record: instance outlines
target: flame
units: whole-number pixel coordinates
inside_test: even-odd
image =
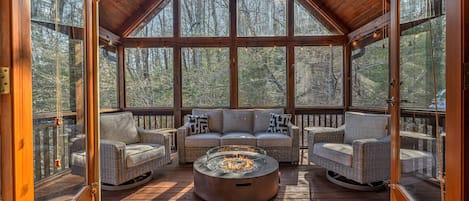
[[[229,156],[225,156],[223,160],[220,163],[220,167],[226,170],[233,171],[245,170],[249,170],[253,168],[254,164],[253,161],[246,156],[241,154],[234,154],[236,155]]]

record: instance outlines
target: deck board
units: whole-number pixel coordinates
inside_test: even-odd
[[[327,180],[325,174],[325,169],[314,165],[293,165],[286,163],[281,163],[279,167],[280,177],[280,182],[279,191],[273,201],[366,201],[384,201],[389,200],[389,190],[377,192],[361,192],[343,188],[332,183]],[[102,191],[102,201],[131,200],[150,200],[159,201],[167,200],[190,201],[202,201],[193,192],[194,188],[192,166],[191,164],[178,165],[176,154],[172,153],[173,162],[166,166],[157,170],[153,177],[153,180],[145,185],[132,189],[120,191]],[[36,186],[35,190],[36,200],[70,200],[77,191],[77,186],[82,186],[76,182],[83,182],[82,177],[70,174],[60,177],[55,181],[43,186]],[[418,195],[427,200],[438,200],[436,195],[438,194],[439,188],[433,185],[414,179],[406,179],[409,186],[415,191],[413,195]],[[64,186],[70,187],[70,190],[63,189]]]

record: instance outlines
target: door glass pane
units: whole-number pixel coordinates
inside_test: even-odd
[[[444,9],[445,1],[409,0],[401,0],[401,14],[400,61],[400,97],[401,101],[400,138],[400,157],[401,177],[399,183],[414,200],[431,201],[441,200],[441,191],[445,176],[445,124],[446,89],[445,84],[445,49],[446,21]]]
[[[84,45],[82,34],[76,34],[76,31],[83,31],[83,0],[60,1],[50,0],[31,0],[32,65],[33,101],[33,137],[35,196],[35,200],[70,200],[85,184],[85,143],[83,91]]]

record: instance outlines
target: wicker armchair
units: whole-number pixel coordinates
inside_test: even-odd
[[[155,169],[169,163],[170,161],[170,154],[169,135],[153,131],[136,128],[132,113],[128,112],[119,112],[117,113],[111,113],[101,114],[100,121],[100,164],[102,188],[106,190],[118,190],[133,187],[142,184],[151,179],[151,172]],[[84,146],[78,145],[84,143],[84,138],[79,139],[74,139],[72,146],[71,166],[72,172],[79,174],[83,174],[86,160],[85,152],[82,150],[72,150]],[[142,180],[142,175],[146,175],[145,180]]]
[[[330,128],[318,127],[309,129],[308,142],[309,147],[308,154],[309,161],[323,167],[328,170],[327,176],[329,180],[342,186],[359,190],[371,190],[367,188],[371,183],[378,182],[388,179],[390,175],[390,140],[387,129],[390,115],[368,114],[353,112],[346,112],[345,117],[345,125],[338,128]],[[343,179],[339,180],[340,176],[346,177]]]

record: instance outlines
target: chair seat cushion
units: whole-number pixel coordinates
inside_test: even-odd
[[[126,145],[125,154],[127,166],[128,168],[140,165],[147,162],[151,160],[157,159],[164,156],[165,154],[165,148],[163,145],[157,144],[139,143],[134,144]]]
[[[202,134],[192,135],[185,138],[185,147],[210,147],[219,146],[220,144],[220,138],[221,134],[217,133],[206,133]]]
[[[313,153],[319,156],[347,166],[351,166],[352,164],[353,149],[351,145],[347,144],[331,143],[315,143],[313,149]]]
[[[72,166],[85,167],[86,161],[86,152],[84,151],[76,151],[78,152],[73,152],[71,155],[71,164]]]
[[[292,139],[290,136],[276,133],[267,133],[263,132],[265,133],[256,133],[255,135],[257,139],[257,146],[262,147],[291,147],[292,145]]]
[[[433,165],[433,158],[432,153],[427,152],[423,151],[407,149],[400,149],[400,153],[401,169],[402,172],[407,173],[415,171],[421,169],[431,168]]]
[[[256,146],[257,142],[257,140],[255,136],[249,133],[237,132],[232,132],[234,133],[230,133],[224,134],[221,138],[221,145],[247,145]]]

